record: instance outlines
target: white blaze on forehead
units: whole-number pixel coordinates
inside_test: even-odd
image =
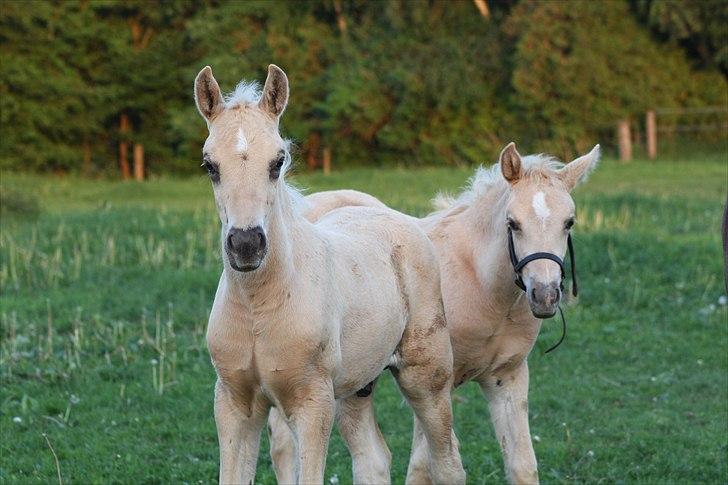
[[[532,206],[534,210],[537,217],[541,220],[542,224],[545,224],[546,220],[550,214],[550,210],[545,199],[545,195],[542,191],[538,191],[540,192],[535,193],[532,200]]]
[[[236,150],[240,153],[242,153],[246,151],[248,147],[248,141],[243,131],[242,127],[238,129],[237,138]]]

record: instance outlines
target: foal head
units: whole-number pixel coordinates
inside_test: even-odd
[[[575,220],[575,207],[570,191],[583,180],[598,162],[600,153],[599,144],[589,153],[565,165],[561,165],[542,155],[523,157],[517,151],[514,143],[509,143],[500,154],[500,167],[503,177],[510,185],[505,210],[505,217],[502,223],[506,225],[512,234],[514,250],[519,260],[535,253],[551,253],[563,260],[567,247],[567,239]],[[550,259],[533,259],[521,269],[521,276],[532,313],[539,318],[547,318],[555,315],[561,296],[562,270],[558,263]]]
[[[198,110],[207,123],[209,134],[203,148],[203,166],[209,174],[213,186],[215,199],[222,225],[225,252],[230,266],[237,271],[252,271],[258,268],[264,260],[268,248],[267,230],[278,192],[285,190],[282,175],[290,162],[287,144],[279,134],[278,123],[287,103],[289,92],[287,77],[281,69],[271,64],[262,94],[254,85],[241,83],[231,96],[225,100],[209,66],[201,70],[195,81],[195,98]]]

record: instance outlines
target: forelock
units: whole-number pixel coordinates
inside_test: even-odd
[[[548,181],[558,179],[557,172],[564,167],[564,164],[555,158],[544,154],[536,154],[523,157],[522,159],[523,177],[537,182],[544,181]]]
[[[261,89],[259,83],[252,81],[250,82],[242,80],[233,91],[224,97],[225,108],[228,109],[240,106],[255,104],[259,102],[261,95]]]

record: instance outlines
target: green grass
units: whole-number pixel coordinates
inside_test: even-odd
[[[218,450],[212,410],[214,375],[204,343],[205,326],[220,270],[218,223],[208,182],[202,177],[183,180],[161,179],[142,184],[2,174],[2,191],[10,197],[21,193],[20,210],[3,212],[0,239],[0,316],[2,325],[0,417],[0,483],[46,483],[56,481],[56,466],[44,433],[57,454],[64,482],[201,483],[216,481]],[[559,324],[547,322],[531,359],[531,425],[543,483],[579,482],[724,483],[728,480],[728,311],[718,300],[724,295],[720,241],[720,222],[728,181],[726,160],[705,161],[618,164],[607,160],[576,194],[579,220],[575,240],[582,292],[578,305],[567,308],[569,335],[564,345],[546,357],[542,352],[559,337]],[[331,175],[296,175],[296,182],[313,190],[350,187],[368,191],[395,207],[420,216],[428,210],[428,201],[439,189],[456,190],[472,171],[448,169],[356,169]],[[457,432],[470,483],[503,482],[502,460],[489,423],[487,407],[475,384],[457,390],[454,401]],[[411,438],[411,413],[386,374],[375,395],[378,418],[394,457],[392,475],[395,484],[404,481]],[[350,458],[336,432],[329,451],[326,477],[351,482]],[[274,483],[265,441],[259,465],[258,482]]]

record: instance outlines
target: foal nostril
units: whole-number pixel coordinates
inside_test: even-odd
[[[536,289],[535,287],[531,289],[531,298],[534,302],[535,301],[537,300]]]
[[[257,230],[257,233],[259,241],[259,249],[263,250],[266,246],[266,238],[262,228],[256,226],[255,230]]]

